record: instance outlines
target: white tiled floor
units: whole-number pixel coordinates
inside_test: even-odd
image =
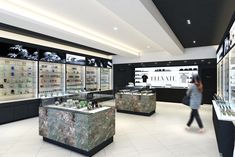
[[[150,117],[149,117],[118,113],[116,115],[116,133],[114,137],[114,142],[96,154],[95,157],[190,157],[219,157],[212,121],[212,106],[208,105],[203,105],[200,111],[201,117],[204,123],[206,129],[205,133],[201,134],[197,132],[197,125],[194,121],[191,131],[186,131],[184,128],[189,116],[190,110],[189,108],[180,104],[157,102],[157,106],[156,113]],[[0,157],[77,157],[82,157],[82,155],[42,141],[42,137],[38,135],[38,118],[33,118],[3,125],[0,125]],[[110,101],[105,103],[106,104],[114,105],[114,101]]]

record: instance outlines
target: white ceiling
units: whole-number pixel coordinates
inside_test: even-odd
[[[179,54],[183,52],[183,48],[182,46],[161,15],[157,8],[153,5],[151,0],[68,0],[70,1],[61,0],[0,0],[0,22],[51,36],[62,39],[110,52],[116,54],[127,56],[136,55],[143,53],[166,51],[171,54]],[[119,30],[113,30],[113,27],[117,27]]]

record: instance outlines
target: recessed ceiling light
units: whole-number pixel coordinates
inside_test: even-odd
[[[113,27],[113,30],[116,31],[118,30],[118,27]]]
[[[196,42],[194,39],[193,43],[195,44]]]
[[[150,47],[148,44],[147,46],[148,50]]]
[[[187,21],[188,26],[189,25],[191,24],[191,20],[189,18]]]

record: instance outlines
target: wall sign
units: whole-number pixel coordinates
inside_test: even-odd
[[[44,52],[40,53],[39,58],[40,61],[52,62],[59,63],[65,63],[65,57],[66,59],[65,53],[61,53],[49,51],[42,51]]]
[[[230,46],[231,48],[234,44],[235,46],[235,22],[234,22],[229,32],[230,38],[229,36],[230,42]]]
[[[216,54],[217,52],[217,63],[234,47],[235,43],[235,14],[234,12],[233,18],[232,18],[230,23],[232,23],[227,29],[227,30],[224,35],[224,37],[221,43],[218,48]]]
[[[109,60],[102,59],[101,61],[100,59],[100,67],[107,68],[112,68],[112,62]]]
[[[1,43],[1,51],[0,56],[10,58],[24,59],[29,60],[33,60],[37,61],[38,60],[39,50],[37,49],[32,48],[23,46],[24,45],[18,44],[11,44]]]
[[[89,66],[100,67],[100,60],[96,58],[92,57],[87,57],[86,60],[86,65]]]
[[[221,61],[224,56],[224,51],[223,44],[221,44],[218,50],[217,55],[217,63],[220,62],[220,59]]]
[[[85,65],[86,63],[86,58],[82,56],[73,55],[69,54],[66,54],[66,62],[68,63],[80,65]]]
[[[176,67],[159,67],[139,68],[135,68],[135,85],[138,86],[145,86],[147,82],[148,83],[152,85],[151,86],[163,88],[188,88],[190,82],[193,74],[198,74],[198,66],[178,66]],[[145,84],[146,77],[147,75],[147,80]]]

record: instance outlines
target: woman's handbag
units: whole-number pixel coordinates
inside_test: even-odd
[[[183,104],[189,106],[190,104],[190,96],[187,95],[183,97],[182,102]]]

